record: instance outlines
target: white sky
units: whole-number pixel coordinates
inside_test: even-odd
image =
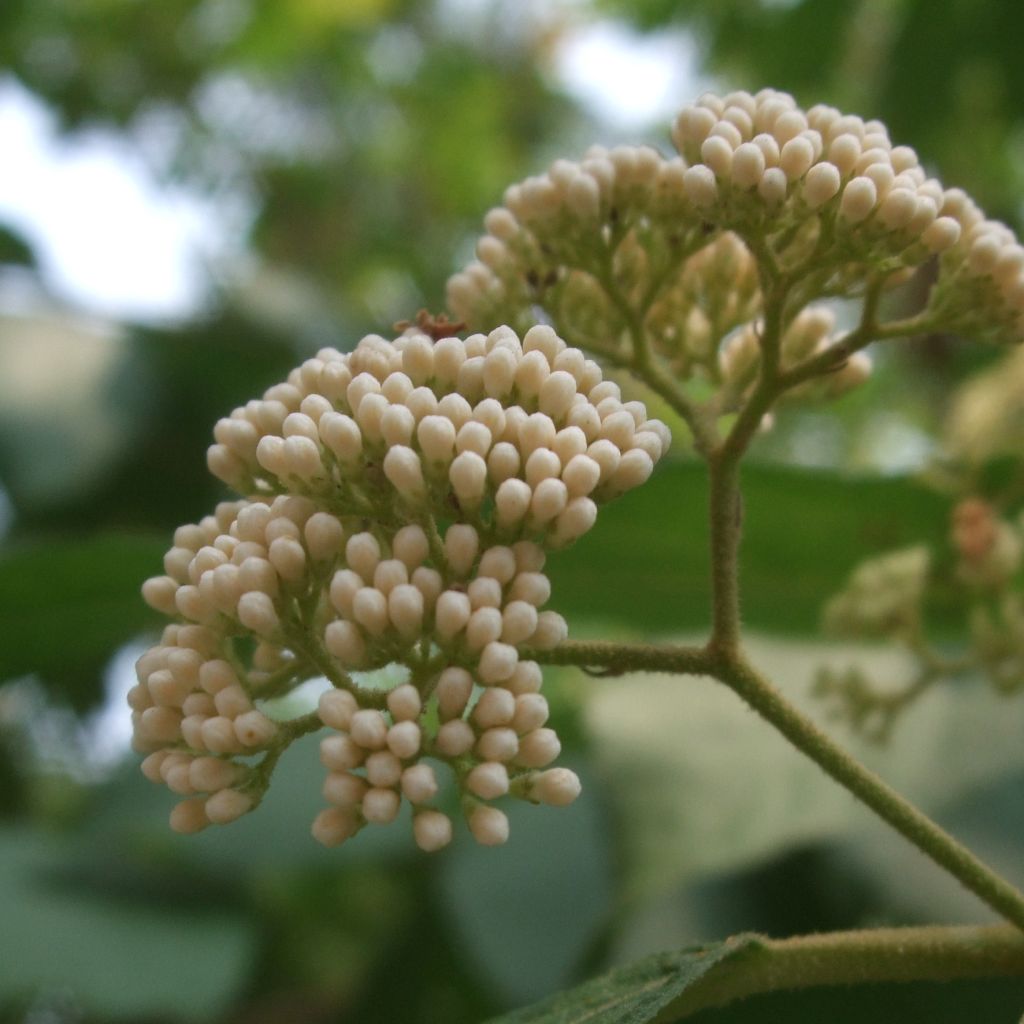
[[[207,263],[227,248],[228,222],[198,196],[159,183],[128,143],[109,132],[62,137],[46,108],[12,79],[0,79],[0,133],[4,150],[0,173],[0,223],[7,223],[27,237],[40,259],[44,281],[53,294],[78,309],[101,316],[146,322],[181,318],[195,312],[202,302]],[[564,87],[617,134],[665,120],[695,92],[693,44],[683,35],[642,38],[614,21],[584,21],[567,33],[556,59],[556,72]]]

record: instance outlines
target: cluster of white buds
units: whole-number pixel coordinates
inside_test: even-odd
[[[750,285],[758,265],[814,283],[807,296],[862,296],[870,286],[896,286],[938,253],[941,259],[922,322],[995,341],[1024,340],[1024,251],[1007,227],[988,221],[960,189],[947,189],[923,170],[913,149],[892,144],[884,125],[819,105],[804,112],[788,94],[765,89],[758,93],[706,94],[676,117],[672,134],[679,156],[667,157],[648,147],[592,148],[579,163],[559,159],[545,172],[507,189],[502,206],[489,211],[475,261],[448,281],[448,307],[472,327],[494,322],[523,323],[540,306],[563,335],[627,362],[641,329],[646,344],[684,378],[699,373],[717,383],[717,348],[734,329],[762,315],[760,290]],[[853,362],[845,387],[861,379],[867,364]],[[720,274],[723,257],[733,265],[734,275]]]
[[[136,750],[148,753],[141,768],[149,780],[166,784],[174,793],[187,797],[171,812],[171,826],[179,832],[196,832],[211,823],[223,824],[234,820],[251,809],[257,799],[250,768],[234,758],[266,750],[278,734],[278,726],[254,706],[252,688],[225,656],[224,638],[206,626],[191,624],[166,626],[160,643],[147,651],[137,662],[138,683],[129,693]]]
[[[846,587],[829,601],[825,610],[825,628],[838,634],[857,637],[892,636],[915,629],[920,619],[920,606],[931,565],[931,557],[926,547],[917,546],[892,552],[864,562],[854,570]]]
[[[333,731],[321,744],[328,808],[315,819],[314,837],[335,846],[367,824],[393,821],[404,797],[413,808],[413,836],[424,850],[440,849],[452,836],[449,816],[431,804],[439,788],[431,761],[447,765],[456,781],[464,816],[475,839],[491,846],[507,839],[507,817],[492,802],[505,796],[562,806],[577,797],[580,782],[569,769],[548,767],[561,751],[541,691],[541,666],[527,654],[553,648],[568,635],[559,613],[542,609],[551,595],[544,550],[563,547],[591,529],[599,504],[645,481],[669,442],[669,431],[637,402],[625,402],[597,365],[540,325],[520,339],[507,327],[463,340],[409,331],[392,342],[370,335],[348,355],[325,349],[265,394],[217,423],[208,465],[247,496],[176,532],[161,575],[144,583],[143,596],[156,610],[180,620],[137,663],[139,682],[129,698],[145,775],[187,798],[172,811],[171,826],[184,833],[236,818],[259,804],[280,751],[296,736],[325,725]],[[315,714],[275,723],[262,703],[322,674],[333,684]],[[350,672],[404,666],[409,679],[386,693],[357,685]]]
[[[780,348],[780,366],[783,371],[792,369],[814,355],[823,351],[836,341],[834,313],[827,307],[813,304],[800,311],[783,332]],[[720,378],[729,391],[738,395],[749,391],[756,381],[761,359],[760,336],[762,325],[757,322],[746,325],[731,336],[722,348],[719,357]],[[863,382],[871,372],[871,358],[863,351],[851,355],[840,368],[824,377],[812,379],[787,394],[787,398],[798,397],[810,391],[830,396],[839,395]]]
[[[952,514],[951,540],[958,559],[956,572],[960,581],[971,587],[991,590],[1000,588],[1011,580],[1021,567],[1024,548],[1018,527],[997,517],[997,512],[989,502],[976,497],[964,499],[956,505]]]
[[[549,547],[565,546],[591,528],[599,503],[643,483],[671,441],[665,424],[648,418],[641,402],[623,402],[617,384],[603,380],[601,368],[544,326],[535,326],[520,340],[509,327],[485,335],[437,340],[412,331],[390,342],[374,335],[363,339],[349,356],[325,349],[263,395],[218,422],[209,456],[210,469],[233,487],[251,493],[303,494],[336,516],[369,516],[394,522],[427,515],[473,524],[486,535],[510,542],[527,536]]]

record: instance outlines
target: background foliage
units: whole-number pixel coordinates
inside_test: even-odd
[[[319,798],[315,745],[291,750],[260,812],[230,828],[183,840],[166,830],[167,803],[112,738],[126,670],[156,624],[137,596],[178,523],[201,516],[221,494],[203,462],[211,424],[324,343],[342,346],[442,301],[444,277],[467,256],[481,216],[506,186],[557,155],[623,134],[558,78],[558,48],[586,25],[628,26],[676,48],[692,78],[755,88],[767,83],[888,121],[894,138],[915,145],[949,183],[966,186],[992,213],[1020,226],[1024,135],[1024,8],[1007,2],[828,0],[795,2],[611,0],[540,6],[375,0],[252,4],[239,0],[9,0],[0,6],[2,72],[47,105],[69,138],[99,128],[116,133],[161,179],[231,211],[245,231],[234,260],[210,262],[203,309],[181,323],[96,323],[48,292],[46,266],[13,223],[0,231],[2,275],[35,282],[33,304],[0,306],[0,481],[9,511],[0,569],[0,1005],[11,1021],[472,1022],[514,1008],[645,953],[758,929],[774,935],[877,923],[983,920],[985,913],[806,769],[732,701],[700,681],[592,682],[567,670],[548,684],[586,794],[571,812],[513,811],[512,843],[498,851],[477,848],[463,835],[442,856],[421,857],[401,827],[365,835],[341,851],[322,851],[307,834]],[[997,355],[933,337],[884,356],[870,385],[832,409],[785,413],[746,473],[745,614],[796,700],[807,703],[820,606],[860,558],[921,538],[937,542],[947,533],[947,502],[915,478],[958,383]],[[557,603],[577,636],[649,637],[699,633],[707,619],[703,475],[683,446],[647,487],[607,511],[591,538],[553,564]],[[1018,708],[970,684],[922,709],[893,749],[865,756],[1020,884],[1024,827]],[[699,1020],[1018,1021],[1024,986],[969,984],[775,996]],[[665,146],[668,124],[632,125],[630,135]],[[621,706],[639,706],[646,718],[622,725]],[[869,651],[866,661],[884,671],[887,656]],[[984,759],[970,753],[987,736]]]

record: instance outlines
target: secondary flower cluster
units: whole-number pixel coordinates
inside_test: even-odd
[[[757,269],[805,281],[807,296],[860,296],[871,283],[894,286],[937,253],[942,255],[925,311],[943,328],[1002,342],[1024,339],[1024,251],[1007,228],[988,220],[964,193],[927,176],[912,148],[892,145],[884,125],[819,105],[804,112],[789,95],[766,89],[756,94],[705,95],[678,115],[671,133],[679,155],[668,158],[646,147],[592,148],[579,163],[558,159],[548,171],[507,189],[503,205],[487,215],[475,262],[450,279],[447,299],[454,314],[472,325],[496,321],[523,322],[541,305],[564,336],[627,361],[638,336],[683,376],[698,372],[718,382],[717,348],[733,328],[756,320],[761,311]]]
[[[549,327],[535,327],[521,340],[507,327],[463,340],[409,332],[392,342],[370,335],[348,355],[325,349],[264,395],[217,423],[209,466],[249,498],[220,506],[200,523],[179,528],[164,561],[165,574],[146,581],[142,594],[154,608],[179,620],[138,662],[138,683],[129,697],[144,773],[185,798],[172,812],[171,826],[186,833],[239,817],[259,803],[281,750],[298,735],[326,725],[332,732],[321,744],[328,807],[314,822],[313,836],[332,846],[369,824],[393,821],[404,799],[412,806],[414,838],[424,850],[439,849],[451,838],[451,821],[434,803],[439,788],[432,763],[446,763],[455,778],[463,813],[476,840],[493,845],[507,839],[507,818],[492,802],[506,795],[558,805],[573,801],[580,787],[572,771],[548,767],[561,751],[541,690],[541,666],[522,652],[553,648],[568,634],[563,617],[544,608],[552,591],[544,570],[545,550],[572,542],[594,524],[598,504],[645,480],[668,443],[668,430],[602,378],[600,367],[563,343]],[[261,703],[321,674],[333,684],[313,714],[283,722],[272,721]],[[409,679],[385,693],[358,685],[351,673],[401,665]]]
[[[879,690],[855,670],[822,669],[816,686],[820,695],[832,699],[855,725],[887,732],[896,714],[923,689],[942,678],[971,670],[984,674],[998,691],[1011,692],[1024,687],[1024,590],[1020,576],[1024,560],[1024,520],[1012,521],[1000,518],[990,502],[974,497],[962,500],[953,508],[948,550],[933,552],[923,545],[892,552],[863,563],[853,573],[845,589],[827,604],[824,623],[832,633],[857,639],[884,638],[903,644],[918,663],[918,677],[905,687]],[[966,610],[967,647],[955,656],[931,648],[927,634],[926,610],[931,602],[949,603],[953,594],[957,611]]]

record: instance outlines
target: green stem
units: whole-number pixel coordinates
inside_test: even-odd
[[[1020,977],[1024,972],[1024,939],[1017,930],[1006,926],[976,927],[927,927],[864,930],[814,935],[778,940],[755,938],[749,945],[705,976],[656,1019],[664,1024],[680,1020],[703,1009],[722,1006],[753,995],[830,985],[1007,977]],[[732,941],[744,942],[744,935]]]
[[[637,671],[663,672],[681,674],[706,675],[712,671],[714,659],[705,648],[685,645],[664,645],[630,644],[603,642],[567,641],[550,650],[521,650],[521,657],[550,665],[572,665],[601,671],[594,674],[612,676]]]

